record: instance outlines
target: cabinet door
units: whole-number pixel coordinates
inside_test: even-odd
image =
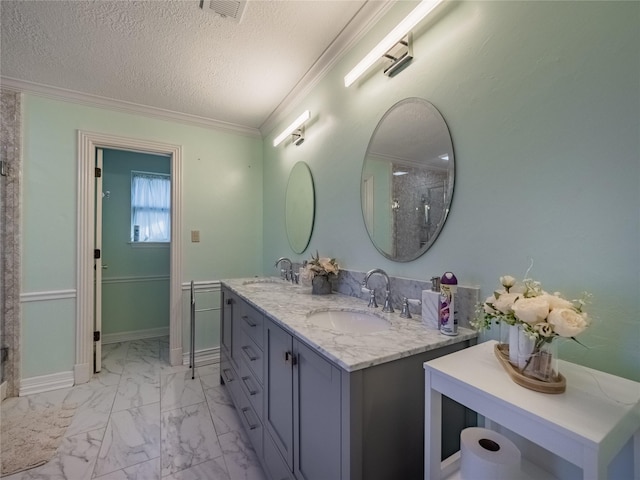
[[[290,469],[276,447],[269,434],[264,434],[263,451],[263,463],[265,471],[270,479],[275,480],[290,480],[294,479],[293,475]]]
[[[299,480],[340,480],[341,474],[341,370],[333,365],[300,341],[294,341],[296,364],[294,368],[294,417],[295,475]]]
[[[228,289],[224,288],[222,290],[222,307],[221,330],[221,347],[230,354],[232,343],[232,324],[233,306],[236,299]]]
[[[292,471],[293,467],[293,365],[294,361],[292,336],[271,321],[267,321],[265,331],[265,356],[266,360],[264,384],[265,388],[265,410],[264,414],[266,427],[278,449]]]

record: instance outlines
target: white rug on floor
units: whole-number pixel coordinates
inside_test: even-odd
[[[76,409],[75,405],[63,405],[58,406],[38,407],[22,414],[2,419],[0,434],[1,438],[2,476],[8,475],[39,466],[51,460],[62,440],[65,432],[72,420]]]

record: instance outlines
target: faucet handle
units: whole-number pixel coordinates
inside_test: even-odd
[[[401,319],[402,318],[412,318],[409,309],[409,302],[407,297],[403,297],[402,310],[400,314]]]
[[[405,296],[404,298],[403,296],[402,310],[400,314],[400,317],[405,318],[412,318],[411,314],[409,310],[409,305],[415,305],[419,306],[423,304],[422,303],[421,300],[417,299],[410,299]]]
[[[388,313],[392,313],[395,311],[394,310],[391,303],[391,295],[390,290],[387,290],[385,296],[384,306],[383,307],[382,312]]]
[[[378,308],[378,307],[375,296],[375,289],[370,289],[364,286],[362,286],[361,291],[364,293],[368,293],[369,295],[369,300],[368,307],[371,308]]]

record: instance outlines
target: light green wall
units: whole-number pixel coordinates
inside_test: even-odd
[[[103,297],[102,312],[102,334],[105,341],[109,338],[104,335],[134,332],[162,328],[166,329],[167,335],[169,331],[169,293],[170,287],[168,278],[152,280],[134,280],[103,283],[102,290]]]
[[[102,262],[109,267],[103,271],[102,294],[102,335],[160,328],[165,327],[168,332],[169,322],[169,295],[170,251],[169,244],[134,244],[130,242],[131,230],[131,170],[171,174],[170,157],[118,150],[105,149],[103,156],[103,192],[109,191],[109,196],[102,199]]]
[[[262,142],[260,138],[72,103],[26,94],[24,98],[23,130],[22,293],[49,292],[76,288],[77,130],[82,130],[173,144],[183,146],[183,197],[182,208],[183,230],[183,269],[181,281],[201,281],[260,274],[262,261]],[[47,300],[23,304],[22,325],[22,377],[26,378],[73,369],[75,361],[75,300]],[[200,230],[201,243],[190,243],[190,230]],[[58,343],[47,342],[47,348],[41,348],[53,329]]]
[[[346,90],[342,77],[417,3],[400,1],[290,113],[264,140],[264,217],[264,272],[273,273],[272,262],[282,254],[301,261],[317,250],[323,255],[335,256],[344,268],[362,271],[379,266],[392,275],[426,280],[447,270],[454,271],[461,283],[480,285],[483,296],[489,295],[501,274],[523,276],[532,259],[535,265],[529,274],[549,289],[576,299],[582,290],[593,292],[592,326],[581,338],[589,350],[572,343],[560,346],[562,358],[640,381],[640,146],[640,54],[640,2],[449,2],[414,33],[414,62],[395,78],[386,78],[379,69]],[[360,209],[361,167],[370,136],[385,111],[399,100],[414,96],[426,98],[440,110],[451,130],[456,158],[456,183],[450,215],[438,240],[424,256],[410,263],[392,263],[377,252],[367,236]],[[289,249],[284,228],[284,194],[289,170],[300,159],[310,163],[316,190],[316,222],[308,251],[298,256]],[[304,145],[271,147],[272,138],[304,109],[311,109]]]
[[[75,347],[75,337],[69,334],[70,318],[75,318],[75,299],[60,299],[53,301],[24,302],[21,307],[22,322],[21,345],[21,375],[23,379],[37,376],[70,371],[73,366]],[[71,325],[73,333],[76,326]]]

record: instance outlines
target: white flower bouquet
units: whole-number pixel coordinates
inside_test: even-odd
[[[584,309],[591,295],[585,291],[580,299],[569,301],[562,297],[560,293],[556,292],[552,294],[543,290],[540,282],[528,278],[518,283],[514,277],[507,275],[500,277],[501,289],[497,290],[482,303],[477,306],[475,320],[471,322],[474,327],[481,331],[490,328],[493,323],[521,326],[524,333],[533,343],[533,352],[538,352],[543,345],[550,343],[557,338],[569,338],[579,343],[576,337],[584,331],[590,324],[590,320]],[[523,371],[528,366],[528,362],[522,369]]]

